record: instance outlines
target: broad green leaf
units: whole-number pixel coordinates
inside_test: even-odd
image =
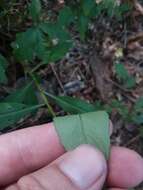
[[[117,10],[119,6],[118,7],[117,1],[111,0],[107,0],[105,1],[104,2],[105,8],[108,15],[110,17],[114,16],[116,14],[116,10]]]
[[[71,37],[69,33],[70,32],[67,32],[65,28],[61,25],[58,23],[42,23],[40,24],[40,28],[44,33],[48,34],[51,40],[56,39],[59,41],[57,42],[66,42],[71,41]]]
[[[69,50],[72,46],[73,45],[72,42],[71,37],[64,27],[61,26],[57,23],[42,23],[40,26],[41,30],[46,34],[49,36],[51,43],[46,54],[44,58],[46,58],[43,60],[49,60],[46,62],[53,62],[58,60],[62,58]]]
[[[89,16],[93,8],[94,10],[95,6],[94,8],[95,4],[95,1],[93,0],[82,0],[82,8],[85,16]]]
[[[62,57],[66,55],[66,54],[72,46],[72,43],[68,42],[70,43],[64,42],[60,43],[57,44],[57,45],[52,48],[51,49],[51,50],[49,54],[49,61],[52,62],[57,61],[62,58],[64,58]]]
[[[3,101],[5,102],[9,102],[22,103],[28,105],[34,105],[38,104],[37,98],[35,92],[35,90],[33,86],[33,82],[30,82],[29,84],[20,89],[15,90],[15,91],[6,97]]]
[[[131,10],[133,6],[131,3],[127,2],[122,4],[121,4],[119,8],[119,9],[121,13],[122,14],[123,14]]]
[[[62,9],[61,9],[60,13],[59,11],[58,23],[60,26],[68,26],[73,20],[74,22],[74,16],[71,9],[69,9],[71,8],[66,6]]]
[[[96,108],[94,107],[95,106],[83,100],[76,98],[75,98],[68,96],[55,96],[50,94],[46,92],[45,93],[46,95],[54,100],[59,106],[63,108],[64,111],[74,114],[79,113],[91,112],[96,110]]]
[[[105,157],[108,159],[110,148],[109,126],[109,120],[108,115],[107,113],[103,111],[98,111],[100,112],[94,112],[86,113],[78,115],[73,115],[62,117],[58,117],[54,119],[54,125],[57,131],[62,143],[66,150],[71,150],[77,147],[82,144],[89,144],[93,145],[104,153]]]
[[[118,64],[115,65],[116,75],[117,73],[118,78],[122,80],[126,80],[129,76],[128,72],[123,64],[118,63]]]
[[[129,89],[135,87],[136,85],[136,81],[134,77],[133,76],[129,76],[126,81],[124,85],[125,87]]]
[[[136,114],[132,116],[132,120],[135,124],[139,125],[143,124],[143,113],[139,113],[141,114]]]
[[[77,25],[78,31],[79,29],[80,36],[82,40],[85,40],[86,33],[88,29],[88,25],[89,21],[90,21],[88,17],[81,15],[80,14],[79,19]]]
[[[7,82],[6,69],[8,64],[6,59],[0,54],[0,83],[6,84]]]
[[[4,68],[5,70],[7,67],[8,63],[4,56],[3,57],[0,53],[0,63]]]
[[[3,129],[14,124],[15,124],[21,119],[36,111],[38,108],[42,106],[43,105],[27,106],[23,104],[15,103],[0,103],[0,129]]]
[[[121,20],[122,19],[124,14],[131,10],[131,5],[128,4],[130,3],[123,3],[118,7],[117,7],[114,13],[115,17],[119,20]]]
[[[41,14],[42,7],[41,6],[41,1],[39,0],[31,0],[31,2],[29,6],[29,14],[32,18],[34,22],[35,22],[39,21]]]
[[[95,5],[94,9],[91,10],[90,16],[91,18],[95,18],[101,15],[102,10],[103,12],[102,3],[98,3],[100,4],[96,4],[96,7]]]
[[[34,28],[29,28],[26,32],[20,33],[16,35],[16,40],[13,44],[12,42],[12,46],[14,49],[14,53],[17,59],[21,61],[32,61],[36,56],[41,59],[42,59],[45,54],[46,48],[45,50],[44,41],[44,37],[42,31],[37,27],[32,27]]]
[[[137,111],[143,111],[143,97],[140,97],[136,102],[134,106],[134,109]]]
[[[127,70],[124,65],[119,63],[120,64],[116,64],[115,67],[116,73],[118,77],[123,83],[124,86],[129,89],[135,87],[136,83],[135,78],[132,76],[130,76]]]

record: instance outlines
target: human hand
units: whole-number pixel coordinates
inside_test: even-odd
[[[105,159],[100,151],[88,145],[83,145],[72,151],[66,153],[60,142],[54,127],[52,123],[21,130],[0,136],[0,189],[11,190],[101,190],[107,176],[107,184],[110,190],[123,190],[135,186],[143,181],[143,159],[135,152],[125,148],[117,147],[112,147],[108,167],[107,166]]]

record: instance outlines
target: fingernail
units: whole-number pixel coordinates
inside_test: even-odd
[[[106,162],[102,154],[98,150],[91,146],[87,145],[82,145],[73,151],[68,153],[66,157],[59,163],[59,167],[61,170],[73,183],[74,184],[81,189],[86,189],[90,187],[98,181],[106,171]]]

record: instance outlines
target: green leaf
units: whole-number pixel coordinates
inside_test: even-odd
[[[62,9],[61,9],[60,13],[59,11],[58,23],[60,26],[68,26],[73,20],[74,22],[74,14],[73,14],[71,9],[69,8],[71,7],[66,6]]]
[[[6,69],[8,64],[6,59],[0,54],[0,83],[6,84],[7,82]]]
[[[136,83],[136,81],[134,77],[129,75],[128,71],[127,70],[124,65],[119,63],[120,64],[116,64],[115,67],[116,73],[118,77],[123,83],[124,86],[129,89],[135,87]]]
[[[36,111],[36,110],[42,106],[43,105],[27,106],[23,104],[15,103],[0,103],[0,129],[3,129],[14,124],[15,124],[21,119]]]
[[[60,26],[59,23],[42,23],[40,26],[41,30],[46,34],[49,36],[51,43],[48,49],[48,52],[46,52],[46,56],[43,59],[48,61],[46,62],[53,62],[58,60],[62,58],[69,50],[72,46],[73,44],[71,38],[71,37],[64,27]],[[43,61],[45,62],[47,61]]]
[[[62,57],[66,55],[66,54],[72,46],[72,43],[68,42],[70,43],[64,42],[60,43],[57,44],[57,45],[52,48],[51,49],[50,53],[49,54],[49,61],[52,62],[56,61],[62,58],[64,58]]]
[[[136,81],[134,77],[130,76],[129,76],[124,85],[125,87],[129,89],[135,87],[136,85]]]
[[[90,21],[88,17],[81,15],[79,18],[77,25],[77,27],[79,31],[81,39],[81,40],[85,40],[87,29],[88,31],[88,27],[89,21]]]
[[[124,65],[119,63],[115,65],[116,75],[117,73],[118,78],[122,80],[126,80],[129,76],[128,72]]]
[[[31,4],[29,6],[29,14],[32,18],[34,22],[35,22],[39,21],[41,14],[42,7],[41,4],[40,0],[31,0]]]
[[[66,150],[71,150],[77,147],[82,144],[89,144],[93,145],[104,153],[105,157],[108,159],[110,148],[109,126],[109,120],[108,115],[107,113],[103,111],[98,111],[100,112],[94,112],[86,113],[78,115],[74,115],[62,117],[58,117],[54,119],[54,125],[57,131],[62,143]]]
[[[71,41],[71,38],[69,32],[68,33],[64,27],[61,27],[63,26],[58,24],[60,23],[42,23],[40,24],[40,28],[44,33],[48,34],[51,40],[56,39],[61,42],[62,40],[62,42],[66,42]]]
[[[44,36],[41,30],[37,27],[32,27],[34,28],[29,28],[26,32],[20,33],[16,35],[16,41],[13,43],[12,44],[13,50],[14,48],[14,53],[17,59],[21,61],[32,61],[37,55],[37,57],[42,59],[45,54],[46,50],[44,44]]]
[[[142,97],[138,98],[138,99],[135,104],[134,106],[134,110],[139,111],[143,111],[143,97]]]
[[[35,92],[33,85],[33,82],[30,82],[30,83],[23,87],[23,88],[15,90],[15,91],[6,97],[3,101],[6,102],[11,102],[20,103],[28,105],[36,105],[38,102]]]
[[[139,113],[141,114],[136,114],[132,116],[132,120],[135,124],[139,125],[143,124],[143,113]]]
[[[85,40],[86,33],[88,29],[89,18],[85,16],[81,15],[80,14],[79,19],[77,25],[78,31],[79,29],[80,36],[82,40]]]
[[[93,0],[82,0],[82,8],[85,16],[89,16],[91,12],[95,7],[95,1]]]
[[[118,7],[116,7],[116,9],[114,13],[116,18],[119,20],[121,20],[122,19],[124,14],[131,10],[131,5],[130,7],[129,3],[123,3]]]
[[[96,108],[94,107],[95,106],[83,100],[76,98],[75,98],[68,96],[55,96],[50,94],[46,92],[45,93],[46,95],[54,100],[59,106],[63,108],[64,111],[74,114],[79,113],[83,113],[95,111]]]
[[[16,57],[19,61],[31,61],[36,57],[43,61],[46,64],[53,61],[56,61],[62,58],[72,46],[72,42],[69,33],[65,31],[65,29],[58,27],[58,26],[51,23],[41,23],[38,27],[34,27],[30,28],[25,32],[16,35],[16,41],[12,44],[13,50],[14,48],[14,53]]]

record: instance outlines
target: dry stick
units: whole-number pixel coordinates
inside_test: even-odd
[[[51,68],[59,84],[59,85],[63,91],[65,95],[65,91],[62,83],[54,67],[53,63],[50,63]]]
[[[113,85],[117,87],[121,90],[122,90],[123,95],[129,99],[132,103],[135,103],[137,101],[135,99],[127,95],[126,92],[131,92],[131,90],[126,89],[121,86],[111,79],[106,79],[107,81],[112,83]]]
[[[129,147],[131,145],[140,138],[140,135],[138,135],[136,136],[130,140],[126,145],[125,143],[125,147]]]
[[[134,5],[136,10],[142,15],[143,15],[143,6],[140,4],[142,3],[140,3],[136,0],[134,0]]]

